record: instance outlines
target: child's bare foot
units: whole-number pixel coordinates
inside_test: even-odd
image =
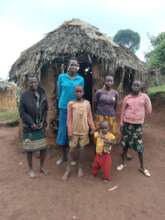
[[[71,161],[70,164],[71,166],[75,166],[77,162],[75,161]]]
[[[133,157],[128,153],[127,152],[126,159],[129,161],[133,159]]]
[[[36,175],[33,170],[29,170],[29,174],[28,172],[30,178],[35,178],[36,176]]]
[[[70,171],[66,171],[63,176],[62,179],[63,181],[67,181],[68,178],[70,174]]]
[[[103,177],[103,181],[106,183],[110,182],[111,181],[111,177]]]
[[[79,168],[78,171],[78,177],[83,177],[84,175],[82,168]]]
[[[49,174],[47,170],[46,170],[42,167],[41,166],[40,171],[41,173],[45,175],[45,176]]]
[[[63,164],[63,163],[67,161],[67,159],[62,157],[60,158],[56,161],[56,165],[58,165],[58,166]]]
[[[109,183],[110,181],[111,180],[105,179],[103,179],[104,183]]]

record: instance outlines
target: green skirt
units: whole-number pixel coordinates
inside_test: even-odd
[[[23,149],[26,151],[32,152],[47,149],[47,143],[45,133],[43,130],[34,130],[36,131],[28,132],[24,133],[23,136]]]
[[[123,127],[122,136],[121,145],[124,147],[132,148],[134,150],[138,152],[142,152],[141,153],[144,151],[144,147],[142,139],[143,129],[143,128],[142,124],[136,124],[124,123]]]

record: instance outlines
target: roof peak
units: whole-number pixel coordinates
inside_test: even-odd
[[[91,28],[96,30],[94,31],[99,31],[99,27],[98,29],[97,27],[92,25],[89,23],[78,18],[72,18],[71,20],[65,21],[64,22],[61,26],[60,24],[60,27],[69,26],[81,26],[82,27],[83,26],[85,28]]]

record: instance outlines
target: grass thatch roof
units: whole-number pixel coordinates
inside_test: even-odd
[[[16,84],[15,83],[6,81],[0,80],[0,92],[3,92],[7,90],[11,90],[16,87]]]
[[[119,66],[126,66],[136,70],[143,71],[144,69],[143,63],[132,53],[127,49],[120,46],[113,42],[110,37],[100,32],[99,29],[89,24],[78,19],[73,19],[70,21],[64,22],[59,28],[47,34],[46,37],[28,49],[21,53],[21,55],[17,61],[13,65],[10,71],[10,79],[18,80],[22,76],[27,74],[30,72],[35,72],[39,73],[44,63],[45,64],[56,62],[62,62],[68,55],[77,56],[81,54],[87,54],[89,58],[97,60],[97,62],[109,63],[113,63],[116,68]]]

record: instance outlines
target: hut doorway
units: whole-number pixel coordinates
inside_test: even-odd
[[[80,62],[82,63],[79,63],[80,67],[78,73],[78,74],[84,78],[84,98],[88,100],[92,105],[92,92],[93,84],[92,69],[92,65],[84,62]],[[67,73],[67,64],[64,64],[63,68],[63,72],[66,73]],[[60,70],[59,73],[60,75]]]
[[[93,85],[92,72],[92,67],[91,63],[90,65],[86,63],[80,63],[80,68],[78,72],[80,76],[81,75],[84,79],[84,98],[87,99],[92,105],[92,89]]]
[[[123,71],[122,67],[118,67],[116,71],[115,70],[114,81],[114,89],[118,89],[119,86],[122,80]]]
[[[54,133],[57,131],[58,127],[58,114],[59,114],[57,105],[58,106],[56,94],[57,90],[56,85],[57,79],[59,75],[62,72],[67,72],[67,66],[65,63],[61,72],[61,64],[60,64],[55,68],[54,69],[52,65],[47,68],[43,68],[42,70],[41,79],[40,77],[41,86],[44,88],[47,95],[49,108],[48,113],[48,122],[50,129],[51,127],[52,132],[48,132],[50,137],[48,137],[50,146],[51,145],[53,145],[54,141]],[[89,100],[92,105],[92,65],[89,64],[84,62],[85,63],[80,63],[80,68],[78,72],[84,79],[84,93],[85,91],[84,98],[88,100]]]
[[[43,66],[41,73],[40,81],[41,85],[45,91],[47,96],[48,102],[48,107],[49,105],[48,112],[48,116],[47,120],[48,124],[49,132],[47,132],[48,143],[50,147],[55,145],[55,134],[57,129],[58,119],[58,114],[57,105],[56,100],[57,102],[56,95],[56,84],[58,73],[57,69],[56,69],[51,66],[45,66],[47,65]]]
[[[134,79],[135,74],[134,70],[131,70],[127,68],[125,68],[125,73],[123,83],[123,89],[126,93],[126,94],[130,92],[131,91],[131,87]]]

